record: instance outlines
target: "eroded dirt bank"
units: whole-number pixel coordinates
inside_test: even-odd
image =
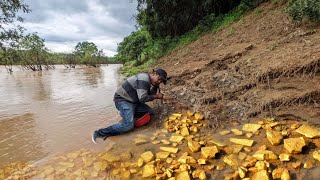
[[[320,75],[320,27],[313,24],[303,24],[297,27],[292,23],[285,11],[286,6],[269,2],[262,5],[237,22],[215,33],[209,33],[192,43],[160,59],[156,66],[166,69],[173,78],[165,88],[166,95],[187,106],[192,107],[196,111],[204,113],[207,119],[212,121],[214,126],[225,120],[240,120],[245,121],[251,118],[267,116],[305,120],[320,125]]]

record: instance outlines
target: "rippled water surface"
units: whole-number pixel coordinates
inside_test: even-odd
[[[99,149],[99,146],[93,146],[90,137],[93,130],[112,124],[119,118],[117,111],[114,106],[113,100],[113,95],[118,85],[118,70],[120,65],[107,65],[96,68],[85,68],[67,69],[63,66],[56,66],[55,70],[39,72],[23,71],[15,68],[13,74],[8,74],[4,67],[0,67],[0,167],[11,162],[18,161],[35,161],[62,152],[83,148]]]

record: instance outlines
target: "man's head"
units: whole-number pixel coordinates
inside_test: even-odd
[[[151,77],[151,83],[154,85],[159,85],[161,83],[166,84],[166,82],[168,79],[166,71],[162,69],[156,69],[155,71],[154,69]]]

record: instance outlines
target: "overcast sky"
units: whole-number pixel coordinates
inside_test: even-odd
[[[115,55],[118,43],[122,41],[124,37],[129,35],[133,31],[135,30],[135,21],[132,15],[136,14],[136,8],[137,4],[136,0],[44,0],[24,0],[30,7],[32,11],[31,13],[22,15],[25,19],[23,25],[26,29],[26,33],[38,32],[38,34],[41,38],[45,39],[46,47],[55,52],[72,52],[75,46],[78,42],[87,41],[95,43],[98,47],[98,49],[103,49],[105,54],[109,56]]]

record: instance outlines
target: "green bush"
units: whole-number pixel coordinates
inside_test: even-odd
[[[303,20],[303,18],[308,18],[313,21],[320,22],[320,1],[318,0],[290,0],[289,3],[287,10],[289,14],[293,19],[295,21],[299,22]]]

